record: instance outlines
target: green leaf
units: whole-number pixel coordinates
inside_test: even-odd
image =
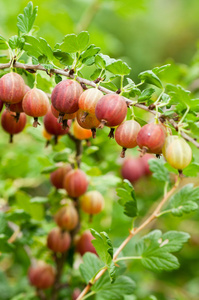
[[[158,67],[153,68],[152,70],[156,75],[159,74],[159,73],[164,71],[168,69],[171,65],[172,64],[168,64]]]
[[[145,71],[139,74],[138,76],[141,80],[142,81],[146,83],[154,85],[161,89],[163,88],[162,82],[160,80],[153,71],[149,70],[147,71]]]
[[[171,84],[167,84],[166,88],[167,92],[171,98],[170,102],[168,103],[171,105],[177,105],[176,109],[181,111],[187,108],[187,106],[191,107],[190,91],[186,90],[179,85],[175,85],[177,86]]]
[[[69,53],[63,52],[61,50],[57,50],[53,52],[53,54],[56,58],[57,59],[59,60],[62,65],[67,66],[71,66],[73,62],[73,59]]]
[[[123,300],[125,295],[132,295],[135,289],[135,282],[129,277],[122,275],[117,278],[114,283],[111,283],[106,280],[103,281],[103,284],[99,285],[97,290],[94,288],[98,286],[96,285],[91,289],[94,290],[97,292],[96,297],[97,300],[102,300],[100,299],[108,300],[112,299],[117,300]],[[103,278],[106,279],[106,277]]]
[[[51,166],[47,167],[44,167],[46,168],[42,169],[41,173],[44,174],[48,174],[56,170],[57,168],[57,166]]]
[[[30,202],[31,203],[44,203],[48,202],[48,198],[46,197],[35,197],[31,199]]]
[[[123,182],[123,185],[121,189],[120,187],[116,189],[118,197],[119,197],[118,203],[122,206],[124,207],[124,214],[125,214],[130,217],[136,217],[138,214],[137,205],[137,201],[136,201],[134,189],[132,185],[129,181],[125,179]]]
[[[8,44],[5,38],[0,35],[0,49],[3,50],[7,50],[9,48],[8,45]]]
[[[97,67],[101,69],[105,69],[106,65],[106,62],[103,55],[101,54],[99,54],[95,56],[95,63]]]
[[[193,188],[193,184],[189,184],[185,186],[181,189],[181,190],[174,194],[170,199],[169,208],[171,208],[171,211],[173,215],[178,216],[182,216],[184,212],[185,213],[189,213],[197,209],[198,207],[197,203],[195,202],[199,200],[199,187]]]
[[[92,241],[92,245],[93,244],[98,254],[101,259],[105,264],[108,267],[109,275],[112,283],[115,279],[115,276],[116,268],[112,260],[113,258],[113,248],[112,243],[109,237],[106,232],[101,232],[99,233],[93,229],[90,229],[92,234],[95,239],[93,240]]]
[[[3,212],[0,212],[0,234],[4,233],[7,227],[7,223],[5,215]]]
[[[99,76],[101,72],[101,69],[95,69],[94,73],[92,75],[91,73],[91,77],[90,75],[91,80],[96,80]]]
[[[11,252],[13,250],[14,246],[14,245],[7,242],[7,238],[8,239],[6,235],[2,234],[0,234],[0,252],[6,252],[4,253]]]
[[[53,60],[53,52],[51,48],[45,39],[41,38],[42,37],[36,38],[32,36],[25,36],[25,42],[24,49],[28,54],[30,56],[34,57],[38,59],[40,63],[44,63],[48,61],[48,60],[51,61]],[[45,61],[44,59],[45,57]]]
[[[84,153],[87,155],[89,155],[98,151],[99,149],[99,147],[97,146],[91,146],[87,148]]]
[[[153,177],[160,181],[167,182],[171,181],[170,180],[169,173],[168,169],[164,166],[165,164],[165,162],[163,160],[159,159],[151,159],[148,161],[150,169],[153,173]]]
[[[29,2],[27,6],[24,9],[24,14],[22,14],[18,15],[17,19],[18,20],[17,25],[17,26],[20,32],[24,34],[28,34],[31,30],[32,29],[37,15],[38,7],[37,5],[34,9],[33,7],[33,3],[31,2]]]
[[[25,42],[24,39],[16,35],[14,36],[12,36],[9,40],[8,42],[10,47],[13,49],[19,48],[17,49],[23,49],[24,43]]]
[[[114,74],[121,75],[121,76],[128,75],[129,75],[129,74],[131,70],[131,68],[126,64],[128,63],[126,63],[121,60],[118,60],[111,63],[112,64],[107,65],[106,69],[110,72]]]
[[[14,222],[18,222],[18,221],[20,222],[25,220],[26,221],[30,219],[31,218],[30,214],[26,212],[22,209],[16,209],[12,212],[9,212],[6,216],[7,219]]]
[[[68,154],[69,154],[73,151],[69,148],[65,148],[63,151],[59,152],[54,155],[53,160],[56,162],[68,162]]]
[[[152,94],[155,92],[155,89],[151,88],[147,89],[146,89],[142,91],[140,96],[138,98],[138,102],[143,102],[148,100],[151,99]]]
[[[85,49],[89,42],[89,33],[85,31],[82,31],[79,35],[71,34],[66,35],[64,39],[63,43],[60,44],[60,49],[65,52],[72,53],[79,52]]]
[[[170,252],[177,252],[182,248],[183,244],[187,242],[190,237],[187,233],[175,231],[170,231],[164,234],[159,230],[155,230],[150,233],[142,238],[136,245],[136,249],[138,254],[142,257],[141,261],[144,266],[149,269],[155,271],[160,271],[165,270],[170,271],[179,267],[178,259]]]
[[[199,163],[195,162],[190,163],[184,170],[183,168],[183,173],[185,176],[192,177],[196,177],[198,175],[199,171]]]
[[[85,283],[88,283],[97,273],[103,266],[103,264],[100,260],[95,254],[88,252],[83,256],[83,262],[84,263],[80,264],[79,269],[83,279],[84,279]]]
[[[81,53],[80,59],[83,60],[87,59],[89,57],[95,56],[100,50],[100,48],[95,46],[96,45],[91,44],[86,50]]]

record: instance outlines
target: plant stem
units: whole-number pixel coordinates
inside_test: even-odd
[[[138,260],[143,258],[140,256],[128,256],[126,257],[121,257],[116,259],[118,260],[115,260],[115,264],[116,263],[120,261],[127,260]]]
[[[176,190],[178,186],[180,181],[180,177],[179,176],[175,184],[171,190],[165,195],[164,196],[160,202],[157,207],[149,217],[137,228],[132,229],[129,234],[129,235],[123,242],[116,251],[113,257],[113,261],[116,262],[118,261],[118,256],[124,248],[135,235],[141,231],[150,224],[153,220],[157,218],[159,213],[161,209],[170,197]],[[85,298],[84,297],[88,292],[93,284],[106,272],[107,268],[102,270],[98,273],[93,281],[87,285],[77,299],[77,300],[81,300]]]
[[[91,292],[84,296],[85,297],[81,300],[84,300],[88,298],[96,293],[95,291],[91,291]]]

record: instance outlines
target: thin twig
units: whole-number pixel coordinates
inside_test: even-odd
[[[134,229],[130,231],[129,235],[123,242],[116,251],[113,257],[113,261],[115,262],[116,261],[118,256],[124,248],[135,235],[141,231],[150,224],[153,220],[157,218],[160,211],[164,205],[173,193],[174,193],[178,186],[180,181],[180,179],[178,179],[176,183],[173,187],[162,199],[157,207],[149,217],[144,221],[142,223],[138,228],[134,228]],[[77,299],[78,300],[82,300],[83,298],[88,292],[93,284],[106,272],[107,268],[105,268],[99,272],[96,276],[94,280],[92,281],[92,285],[89,283],[84,289]]]

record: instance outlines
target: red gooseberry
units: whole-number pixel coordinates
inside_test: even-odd
[[[90,232],[89,230],[86,230],[79,238],[77,241],[76,245],[76,249],[80,254],[82,257],[86,252],[90,252],[93,253],[97,255],[97,253],[92,243],[91,242],[94,238]]]
[[[115,132],[115,139],[118,144],[123,147],[120,157],[121,156],[122,158],[125,157],[125,152],[127,148],[133,148],[137,146],[137,137],[138,133],[141,128],[140,124],[137,122],[133,120],[128,120],[118,126]]]
[[[73,133],[75,137],[76,138],[80,140],[84,140],[84,139],[86,140],[92,137],[92,131],[89,129],[85,129],[81,127],[78,123],[76,119],[75,120],[73,124]]]
[[[162,124],[147,124],[143,126],[138,133],[137,138],[137,142],[138,146],[142,149],[142,155],[143,155],[147,152],[156,154],[160,154],[162,152],[162,148],[164,144],[166,136],[166,131]]]
[[[82,195],[86,192],[88,185],[88,181],[86,175],[82,170],[78,169],[76,169],[69,171],[65,176],[63,182],[63,186],[64,188],[67,192],[70,197],[76,198]]]
[[[33,127],[37,127],[37,125],[40,125],[38,121],[38,117],[44,116],[48,111],[49,107],[49,101],[47,96],[42,90],[35,88],[32,89],[26,93],[23,99],[22,106],[25,113],[30,116],[34,117]]]
[[[13,135],[16,134],[20,133],[24,128],[26,124],[26,117],[25,113],[21,113],[19,119],[17,123],[15,118],[16,116],[16,114],[11,112],[5,109],[1,117],[1,124],[3,129],[10,134],[10,140],[11,144],[13,140]]]
[[[91,129],[92,133],[92,137],[95,138],[96,136],[96,129],[100,124],[99,120],[98,120],[94,114],[89,114],[82,120],[83,115],[84,117],[84,111],[80,109],[79,109],[76,115],[76,119],[78,123],[82,128],[87,129]]]
[[[51,265],[49,265],[43,262],[39,262],[36,266],[32,266],[29,268],[28,275],[29,280],[31,285],[32,285],[40,289],[47,289],[53,285],[55,280],[55,272]]]
[[[53,228],[48,235],[47,240],[47,244],[48,248],[52,250],[54,252],[58,252],[62,253],[68,250],[70,246],[71,242],[71,238],[70,234],[66,231],[62,231],[61,229],[56,227],[57,228]]]
[[[64,206],[56,213],[55,217],[55,221],[60,228],[65,229],[70,231],[74,229],[78,224],[79,217],[78,216],[77,210],[75,208],[72,204],[69,204]]]
[[[12,72],[11,72],[2,76],[0,80],[0,100],[2,100],[6,105],[8,107],[11,105],[9,104],[17,103],[21,101],[22,101],[24,94],[25,87],[25,83],[23,79],[19,74]]]
[[[72,168],[70,164],[67,164],[67,165],[60,167],[50,174],[50,180],[52,184],[53,185],[58,189],[62,189],[63,187],[63,181],[64,177]]]

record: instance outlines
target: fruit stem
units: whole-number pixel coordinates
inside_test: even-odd
[[[10,134],[9,143],[13,143],[13,134]]]
[[[100,129],[104,129],[102,128],[106,125],[107,121],[102,119],[100,125],[97,127]]]
[[[96,128],[93,128],[91,129],[92,133],[92,137],[93,139],[96,138]]]
[[[35,74],[34,87],[35,89],[37,85],[37,71]]]
[[[42,125],[38,122],[38,117],[34,117],[33,127],[37,128],[38,125]]]
[[[121,152],[120,157],[123,158],[125,157],[125,153],[127,149],[128,148],[123,147]]]
[[[5,105],[7,111],[10,111],[10,106],[11,104],[6,102]]]
[[[66,119],[65,118],[62,122],[62,129],[64,130],[68,127],[69,127],[67,122],[69,121]]]
[[[58,123],[62,123],[63,125],[63,121],[64,113],[61,113],[60,111],[58,118]]]
[[[114,140],[114,134],[115,128],[111,128],[109,133],[108,136],[109,138],[113,138]]]
[[[85,122],[86,117],[90,114],[88,112],[84,112],[80,119],[81,122]]]

